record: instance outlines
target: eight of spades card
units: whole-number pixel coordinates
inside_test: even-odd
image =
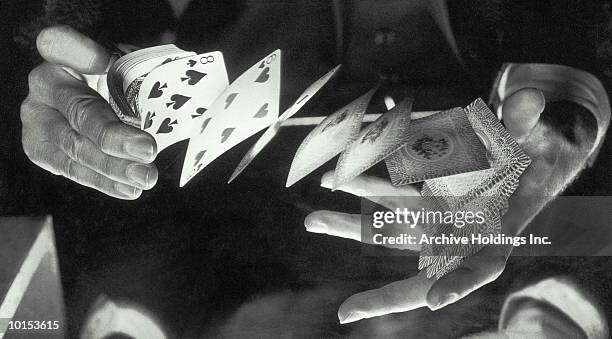
[[[201,122],[210,117],[210,107],[214,101],[228,85],[228,79],[222,52],[212,52],[204,54],[182,58],[160,66],[149,73],[140,87],[139,104],[142,116],[141,128],[149,133],[155,138],[159,151],[175,143],[189,138],[194,125],[201,125]]]
[[[181,175],[180,186],[184,186],[191,178],[223,153],[254,134],[270,125],[278,118],[280,90],[281,51],[277,50],[259,61],[239,77],[214,101],[209,110],[210,118],[203,121],[201,125],[194,125],[191,132],[192,136],[189,143]]]

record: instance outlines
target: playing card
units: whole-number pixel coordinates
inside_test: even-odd
[[[228,85],[228,79],[222,52],[212,52],[179,59],[162,65],[156,68],[148,74],[140,86],[139,102],[138,106],[143,115],[141,128],[149,133],[155,138],[159,151],[175,143],[189,138],[194,125],[201,125],[204,120],[211,117],[209,109],[214,101]]]
[[[409,137],[407,133],[411,119],[410,115],[413,99],[409,98],[402,101],[391,110],[385,113],[360,132],[356,140],[351,143],[341,155],[336,167],[333,188],[334,190],[353,179],[366,170],[385,158],[405,145]]]
[[[145,75],[158,66],[166,62],[179,58],[196,54],[193,52],[184,51],[173,45],[162,45],[136,51],[125,55],[120,58],[110,67],[107,77],[107,83],[109,91],[109,103],[120,119],[128,124],[138,126],[140,123],[140,112],[134,107],[137,102],[138,86]]]
[[[507,200],[514,192],[518,186],[518,179],[530,163],[530,159],[505,129],[480,98],[464,109],[472,126],[485,145],[489,152],[490,169],[427,180],[425,182],[421,194],[432,198],[442,208],[453,211],[464,210],[484,210],[486,223],[477,228],[465,228],[459,229],[454,227],[434,225],[433,227],[426,227],[425,233],[433,236],[445,233],[452,233],[460,235],[468,235],[472,233],[489,234],[498,234],[501,230],[501,218],[508,208]],[[483,246],[475,244],[458,246],[446,246],[439,248],[432,246],[424,246],[419,266],[422,268],[427,267],[427,276],[435,275],[438,277],[445,274],[461,263],[464,257],[471,255],[480,250]]]
[[[488,196],[492,197],[497,201],[495,206],[500,210],[503,206],[503,202],[511,195],[518,186],[518,179],[530,163],[530,159],[480,98],[464,109],[468,118],[474,130],[488,150],[489,161],[492,166],[488,169],[427,180],[424,184],[422,194],[440,198],[442,204],[455,211],[475,197]]]
[[[487,158],[487,152],[474,131],[463,109],[459,108],[449,110],[438,113],[425,118],[414,120],[408,130],[409,137],[408,144],[384,160],[386,163],[393,185],[404,185],[429,179],[490,168]]]
[[[213,118],[205,120],[200,126],[194,126],[185,159],[181,176],[180,187],[184,186],[195,175],[216,158],[242,141],[268,126],[278,118],[280,86],[281,51],[277,50],[258,62],[227,87],[211,106],[209,115]]]
[[[298,112],[300,108],[304,106],[329,80],[337,72],[341,65],[339,65],[311,84],[285,112],[269,127],[253,146],[249,149],[236,168],[230,177],[228,183],[234,180],[252,161],[261,151],[274,137],[280,129],[283,122]]]
[[[455,269],[468,257],[475,254],[485,246],[477,243],[470,243],[466,245],[446,245],[442,246],[436,245],[424,245],[419,260],[419,270],[426,269],[426,274],[428,278],[435,275],[437,279]],[[501,227],[501,214],[491,210],[486,213],[486,223],[480,227],[466,227],[459,229],[455,229],[445,228],[444,232],[435,233],[439,235],[443,233],[448,234],[453,234],[458,237],[466,237],[470,238],[472,234],[479,234],[483,236],[491,234],[499,234]]]
[[[337,65],[331,70],[311,84],[298,98],[277,120],[278,123],[281,123],[295,114],[326,84],[337,72],[340,69],[341,65]]]
[[[286,186],[289,187],[325,163],[344,150],[351,142],[355,141],[358,137],[364,114],[373,95],[379,87],[377,86],[347,105],[338,110],[326,118],[308,134],[299,147],[293,160],[287,180]]]

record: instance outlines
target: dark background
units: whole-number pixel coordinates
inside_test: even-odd
[[[0,124],[0,212],[5,215],[53,214],[70,330],[75,335],[89,306],[99,294],[136,301],[157,315],[173,334],[188,336],[214,332],[242,303],[281,291],[298,305],[275,304],[281,311],[294,312],[296,307],[319,322],[305,328],[309,336],[372,333],[378,319],[347,326],[338,326],[335,313],[342,300],[354,293],[416,274],[416,258],[362,257],[357,243],[304,232],[303,217],[317,208],[358,213],[359,199],[343,193],[333,193],[319,187],[321,173],[335,164],[328,164],[289,189],[283,187],[293,154],[309,129],[300,127],[285,130],[232,185],[224,184],[235,165],[255,139],[249,139],[215,161],[183,189],[177,187],[186,142],[163,151],[156,162],[161,172],[158,185],[135,202],[118,201],[50,174],[30,163],[23,153],[20,142],[19,104],[27,94],[26,73],[40,61],[32,48],[33,37],[42,25],[59,22],[69,23],[98,40],[128,42],[146,46],[167,28],[176,31],[178,46],[201,51],[219,49],[224,52],[231,80],[268,51],[280,47],[285,52],[282,107],[286,107],[301,89],[336,63],[333,23],[329,2],[219,2],[194,0],[181,20],[174,19],[164,1],[4,1],[1,8],[2,36],[0,85],[3,118]],[[398,72],[402,80],[384,85],[399,94],[419,85],[415,111],[466,105],[478,96],[486,97],[496,71],[502,61],[562,63],[590,71],[608,85],[610,46],[609,2],[573,1],[449,1],[451,21],[469,69],[460,69],[431,19],[417,12],[398,19],[400,43],[383,50],[367,45],[371,33],[354,17],[345,35],[344,73],[301,111],[300,116],[329,114],[372,85],[380,72]],[[540,277],[569,272],[610,308],[610,261],[606,258],[512,258],[501,279],[441,312],[420,311],[386,317],[417,337],[419,333],[459,334],[495,327],[501,302],[508,292]],[[608,137],[595,166],[585,172],[565,193],[569,195],[607,195],[611,192],[610,163],[610,141]],[[370,111],[380,110],[381,100],[376,97]],[[377,16],[376,2],[372,1],[372,15]],[[372,173],[387,175],[379,166]],[[299,303],[304,298],[313,302]]]

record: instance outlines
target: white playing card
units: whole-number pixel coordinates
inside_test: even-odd
[[[107,81],[109,93],[109,103],[120,119],[129,124],[135,126],[139,125],[142,118],[138,107],[138,95],[140,86],[145,77],[150,71],[167,62],[195,54],[194,52],[184,51],[173,45],[162,45],[136,51],[123,56],[112,65],[108,72]]]
[[[281,122],[289,118],[299,111],[336,73],[340,69],[341,65],[338,65],[314,82],[305,90],[289,109],[286,110],[277,120]]]
[[[413,98],[406,98],[392,109],[382,115],[375,121],[362,130],[358,136],[345,150],[341,155],[338,161],[334,174],[333,190],[335,190],[356,177],[363,172],[404,146],[409,140],[410,135],[407,133],[411,120],[411,113]]]
[[[156,139],[158,152],[175,143],[189,138],[194,126],[201,125],[204,120],[210,116],[209,109],[214,101],[228,85],[228,79],[222,52],[212,52],[195,56],[191,56],[173,61],[158,67],[148,74],[140,87],[139,105],[142,115],[141,128],[149,133]]]
[[[231,176],[228,182],[229,183],[235,179],[252,161],[267,144],[273,139],[280,129],[283,122],[295,114],[324,86],[339,69],[342,65],[337,65],[336,67],[311,84],[285,112],[271,125],[245,155],[241,160]]]
[[[341,152],[358,137],[364,114],[372,97],[378,88],[378,85],[350,103],[329,116],[310,132],[299,147],[292,162],[287,180],[286,186],[289,187]]]
[[[201,126],[194,126],[183,166],[180,183],[181,188],[201,170],[222,154],[244,140],[273,123],[278,118],[280,89],[281,50],[276,50],[258,62],[245,72],[228,87],[223,92],[215,101],[210,108],[211,119]]]

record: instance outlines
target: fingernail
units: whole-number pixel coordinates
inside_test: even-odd
[[[365,313],[361,312],[352,312],[347,315],[348,316],[343,317],[342,315],[339,315],[339,320],[341,324],[343,324],[353,322],[365,318]]]
[[[135,163],[131,163],[133,164],[128,165],[126,171],[127,176],[138,185],[143,188],[149,188],[151,181],[151,167],[143,164]]]
[[[309,216],[307,216],[304,222],[306,230],[309,232],[318,233],[326,233],[328,229],[327,225],[321,222],[318,218],[313,217]]]
[[[138,189],[135,187],[128,185],[120,183],[116,183],[115,186],[116,190],[120,193],[126,196],[126,197],[133,198],[137,196]]]
[[[434,308],[432,308],[432,310],[436,310],[444,307],[456,301],[459,297],[460,296],[456,293],[449,293],[439,298],[438,302]]]
[[[146,137],[142,136],[137,136],[132,138],[126,143],[125,148],[128,154],[134,157],[142,160],[147,162],[151,162],[154,158],[155,152],[155,145],[151,142],[151,138]]]

